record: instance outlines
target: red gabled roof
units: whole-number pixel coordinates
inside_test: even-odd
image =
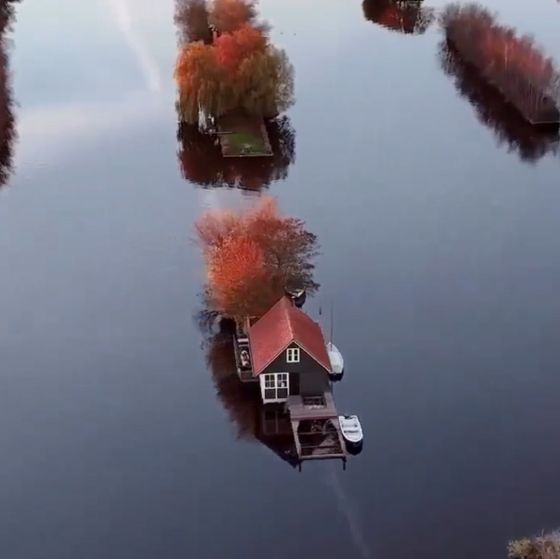
[[[291,344],[295,342],[309,355],[329,372],[332,370],[325,342],[320,326],[302,311],[296,308],[288,297],[283,297],[249,329],[249,337],[253,369],[253,373],[256,377],[281,354]]]

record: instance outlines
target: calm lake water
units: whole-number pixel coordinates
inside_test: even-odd
[[[193,223],[207,207],[237,207],[253,202],[259,192],[224,188],[201,188],[181,177],[172,73],[177,49],[171,0],[24,0],[18,7],[8,51],[18,138],[14,145],[13,172],[0,196],[0,557],[8,559],[186,559],[311,557],[409,559],[506,557],[506,541],[560,525],[560,297],[560,156],[547,142],[530,140],[481,97],[476,85],[445,74],[439,57],[442,33],[434,23],[423,34],[405,35],[366,19],[360,0],[262,0],[260,13],[273,25],[272,40],[286,50],[295,68],[297,102],[288,115],[295,134],[295,160],[268,189],[287,213],[305,219],[322,244],[316,275],[322,290],[306,307],[314,316],[335,302],[335,338],[347,361],[346,378],[334,388],[339,410],[360,414],[366,435],[364,450],[343,472],[340,463],[306,463],[300,474],[243,429],[243,404],[207,370],[207,347],[195,319],[204,276],[201,258],[193,241]],[[485,0],[503,21],[533,35],[560,64],[560,5],[553,0],[522,2]],[[502,130],[510,130],[511,143],[498,140]]]

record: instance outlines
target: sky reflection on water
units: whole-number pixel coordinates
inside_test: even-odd
[[[448,557],[504,557],[507,540],[556,526],[560,518],[560,449],[557,444],[560,305],[556,291],[560,281],[558,156],[537,140],[521,138],[459,71],[446,76],[437,53],[442,36],[436,25],[413,37],[390,31],[365,19],[361,3],[262,0],[261,13],[273,25],[272,42],[285,49],[295,67],[297,102],[287,115],[297,135],[297,158],[277,165],[280,178],[267,187],[285,213],[302,217],[322,241],[316,274],[322,290],[308,305],[312,315],[336,301],[336,342],[347,357],[347,377],[335,387],[338,408],[359,413],[367,437],[363,452],[343,474],[335,464],[313,465],[299,475],[262,444],[244,441],[220,399],[193,316],[205,278],[191,227],[206,207],[238,207],[253,202],[253,193],[230,187],[196,188],[183,179],[178,155],[173,66],[177,52],[172,0],[77,3],[73,0],[25,0],[19,5],[9,53],[17,132],[12,176],[0,193],[0,385],[0,478],[0,556],[12,559],[77,559],[110,559],[284,557],[292,555],[332,559],[377,556],[389,559]],[[557,2],[526,3],[491,0],[502,21],[532,34],[556,58],[560,50]],[[488,117],[483,124],[473,116],[473,107]]]

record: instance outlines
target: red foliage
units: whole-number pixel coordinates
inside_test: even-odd
[[[210,18],[211,22],[216,28],[219,33],[230,33],[235,31],[245,24],[250,24],[256,28],[256,15],[255,0],[213,0]]]
[[[558,127],[535,127],[522,117],[520,113],[504,100],[503,96],[493,87],[487,83],[473,67],[462,60],[453,47],[444,41],[439,48],[440,63],[444,72],[452,78],[457,89],[473,106],[479,120],[493,131],[499,145],[505,144],[509,152],[516,152],[523,161],[534,162],[548,154],[558,154],[560,150]]]
[[[312,278],[314,266],[312,261],[316,255],[316,236],[305,230],[302,220],[280,216],[275,200],[266,197],[254,208],[243,213],[227,211],[210,211],[197,222],[196,227],[206,258],[208,270],[208,286],[209,308],[230,317],[239,319],[249,316],[259,316],[281,297],[288,285],[298,285],[312,291],[318,288]]]
[[[215,119],[235,111],[241,111],[254,116],[272,118],[287,109],[293,102],[293,68],[284,52],[269,43],[266,26],[256,21],[255,3],[241,0],[215,0],[208,11],[204,0],[179,0],[175,18],[178,26],[181,49],[176,63],[175,76],[179,91],[179,106],[182,122],[197,125],[201,119]]]
[[[441,19],[448,39],[466,61],[475,66],[482,76],[494,86],[531,122],[545,122],[558,121],[560,117],[558,109],[551,98],[557,95],[560,81],[552,60],[544,55],[534,44],[530,37],[517,35],[514,29],[497,25],[493,15],[485,9],[475,4],[463,6],[456,4],[446,7]]]
[[[266,46],[267,40],[264,34],[261,30],[254,28],[247,24],[245,24],[232,33],[222,34],[214,43],[218,62],[225,67],[228,72],[233,73],[237,71],[242,61],[252,55],[258,52],[264,52]]]
[[[258,243],[248,237],[242,236],[229,236],[218,248],[214,250],[209,260],[208,280],[212,290],[212,298],[217,308],[226,309],[234,316],[247,316],[251,314],[260,314],[266,311],[269,297],[270,283],[269,273],[266,267],[264,254]]]
[[[432,9],[423,8],[419,2],[401,2],[397,0],[364,0],[362,7],[365,18],[388,29],[406,34],[420,34],[425,32],[434,19],[434,14]]]

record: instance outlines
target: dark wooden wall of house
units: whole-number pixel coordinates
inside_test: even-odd
[[[301,348],[300,349],[300,363],[287,363],[287,349],[265,369],[262,374],[280,372],[286,372],[290,373],[290,394],[305,394],[307,395],[320,394],[328,389],[329,382],[327,370]],[[299,347],[296,343],[289,346],[291,348]]]
[[[327,390],[329,386],[329,381],[327,372],[323,369],[320,371],[316,371],[318,370],[303,373],[299,375],[299,387],[301,395],[317,395],[321,394]]]

